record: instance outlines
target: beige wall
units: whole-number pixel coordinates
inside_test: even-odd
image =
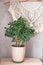
[[[4,36],[5,31],[4,27],[7,26],[8,22],[12,21],[12,17],[11,16],[8,12],[7,9],[8,11],[9,6],[0,5],[0,55],[1,59],[3,57],[11,57],[11,46],[12,42],[11,44],[11,39],[8,38]],[[43,32],[41,33],[36,35],[36,36],[29,40],[31,41],[27,42],[26,47],[27,47],[26,50],[26,57],[35,57],[43,59],[42,58],[42,54],[43,42]]]

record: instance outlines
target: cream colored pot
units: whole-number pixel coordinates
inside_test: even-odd
[[[25,47],[16,47],[12,46],[12,58],[14,62],[20,62],[24,61],[25,53]]]

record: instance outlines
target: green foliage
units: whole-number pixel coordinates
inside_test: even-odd
[[[10,27],[5,27],[6,31],[5,29],[5,36],[11,37],[13,40],[14,41],[18,40],[24,42],[30,39],[34,34],[35,30],[31,28],[28,22],[25,18],[19,17],[21,18],[19,18],[16,20],[8,24],[9,26]]]

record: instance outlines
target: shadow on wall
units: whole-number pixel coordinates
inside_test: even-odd
[[[42,59],[43,58],[42,55],[43,41],[43,32],[41,33],[36,35],[35,37],[31,38],[29,42],[27,42],[26,47],[27,47],[26,50],[26,57],[34,57]]]

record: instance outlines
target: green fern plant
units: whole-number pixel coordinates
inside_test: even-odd
[[[5,36],[11,37],[13,42],[15,41],[16,42],[15,46],[22,46],[24,42],[28,40],[34,35],[35,31],[36,30],[32,29],[28,22],[25,18],[21,17],[16,20],[12,22],[8,23],[9,27],[5,27]]]

